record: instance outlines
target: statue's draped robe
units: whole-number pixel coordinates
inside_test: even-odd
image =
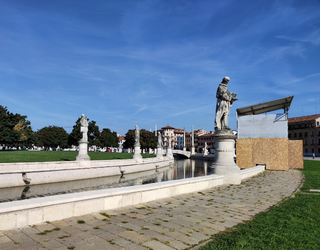
[[[81,127],[80,128],[80,133],[81,131],[83,136],[81,140],[81,141],[88,142],[88,134],[87,136],[88,130],[88,122],[86,117],[84,116],[82,117],[81,118],[80,123]]]
[[[230,110],[232,98],[232,94],[227,89],[227,85],[223,83],[221,83],[218,88],[216,96],[217,100],[216,109],[215,124],[215,128],[218,130],[225,129],[223,128],[228,128],[228,121]]]

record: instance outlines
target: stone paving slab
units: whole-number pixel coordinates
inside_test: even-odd
[[[0,232],[0,250],[25,249],[54,249],[65,250],[69,249],[84,250],[97,250],[101,249],[116,250],[120,249],[135,250],[152,249],[156,250],[185,249],[192,247],[196,249],[198,245],[207,240],[213,235],[225,230],[237,224],[252,219],[254,215],[269,208],[292,194],[299,186],[302,180],[302,173],[296,169],[287,171],[266,171],[245,181],[240,185],[225,185],[202,191],[123,208],[115,210],[105,211],[99,214],[92,214],[55,221],[20,229]]]

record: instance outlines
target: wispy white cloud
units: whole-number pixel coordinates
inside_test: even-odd
[[[136,106],[140,107],[138,109],[134,114],[134,115],[138,114],[138,113],[143,111],[144,110],[148,109],[148,106],[145,104],[144,104],[141,106],[136,104],[135,106]]]
[[[198,111],[205,109],[206,109],[212,106],[211,104],[209,105],[203,106],[198,108],[190,109],[177,113],[172,114],[166,117],[173,117],[180,116],[184,114],[190,113]]]

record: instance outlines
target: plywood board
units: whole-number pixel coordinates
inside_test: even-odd
[[[288,138],[255,138],[253,139],[237,139],[237,165],[242,169],[246,168],[250,168],[260,164],[266,165],[266,169],[275,170],[289,170],[288,149]]]
[[[252,156],[252,139],[237,139],[236,148],[236,159],[237,165],[240,169],[244,169],[253,167]]]
[[[303,140],[289,140],[289,154],[288,158],[289,164],[289,168],[296,168],[303,169]]]

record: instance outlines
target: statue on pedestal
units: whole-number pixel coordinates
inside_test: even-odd
[[[162,133],[158,132],[158,139],[157,144],[157,148],[162,148],[162,141],[161,134]]]
[[[82,131],[82,139],[79,141],[84,142],[88,142],[88,123],[87,119],[83,113],[80,120],[80,126],[81,124],[80,131],[81,133]]]
[[[136,125],[135,130],[134,136],[135,142],[134,146],[137,147],[135,146],[140,146],[140,134],[139,130],[138,125]]]
[[[170,150],[172,148],[171,143],[171,138],[172,137],[168,136],[168,144],[167,145]]]
[[[160,160],[162,160],[163,159],[162,148],[163,145],[162,140],[161,134],[158,130],[158,137],[157,146],[157,150],[156,157]]]
[[[79,142],[79,153],[77,157],[76,158],[77,161],[84,161],[90,160],[90,157],[88,155],[88,121],[84,114],[82,114],[80,119],[80,123],[81,127],[80,128],[80,132],[82,133],[82,137]]]
[[[230,92],[227,88],[227,84],[229,83],[230,79],[229,77],[224,77],[217,90],[216,96],[217,100],[216,106],[215,127],[216,133],[220,130],[231,130],[228,126],[228,120],[231,106],[234,101],[238,100],[235,93]]]
[[[224,77],[222,81],[217,90],[216,97],[217,97],[216,112],[215,123],[215,127],[216,133],[214,137],[215,143],[215,154],[213,162],[211,166],[214,168],[214,173],[218,175],[224,175],[224,184],[241,184],[240,169],[235,163],[234,158],[235,147],[234,149],[234,141],[236,137],[228,126],[228,121],[230,109],[234,101],[238,100],[235,93],[229,92],[227,89],[227,85],[230,79],[229,77]]]
[[[142,160],[140,145],[140,132],[138,127],[136,124],[134,135],[135,144],[134,145],[134,151],[133,160],[134,158],[137,162],[141,162]]]

